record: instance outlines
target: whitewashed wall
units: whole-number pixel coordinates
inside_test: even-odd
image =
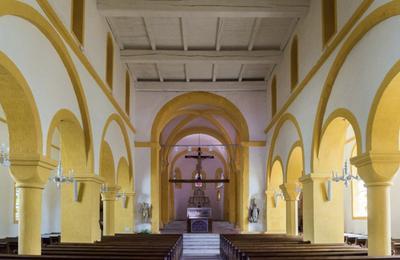
[[[398,16],[386,20],[373,27],[354,47],[346,59],[334,84],[324,117],[324,121],[334,111],[339,108],[345,108],[351,111],[357,119],[361,129],[362,135],[363,149],[365,149],[365,137],[367,120],[372,101],[380,84],[388,71],[400,58],[400,53],[396,45],[400,38],[397,28],[400,24],[400,19]],[[309,174],[311,170],[311,154],[314,122],[321,93],[329,71],[336,56],[347,36],[336,49],[312,78],[286,111],[294,116],[299,123],[304,142],[305,160],[305,173]],[[321,31],[321,8],[319,0],[312,0],[310,10],[307,16],[299,22],[295,30],[299,43],[299,83],[303,80],[305,76],[317,62],[323,51]],[[290,42],[284,52],[284,56],[280,64],[275,69],[273,75],[277,75],[278,103],[278,112],[290,96]],[[366,234],[366,221],[356,221],[352,219],[351,208],[350,191],[345,189],[345,231]],[[399,189],[399,177],[396,176],[392,190],[392,231],[393,237],[399,237],[400,228]],[[338,20],[338,32],[343,27],[362,1],[356,0],[347,1],[341,0],[337,2]],[[274,152],[273,157],[279,155],[284,161],[291,147],[286,140],[294,140],[298,137],[294,131],[288,132],[284,126],[276,144],[275,151],[268,151],[267,153]],[[356,25],[374,10],[389,1],[374,1]],[[267,134],[267,141],[271,140],[276,127],[272,127]],[[271,100],[270,81],[268,82],[267,95],[269,103]],[[268,122],[272,118],[269,110]]]
[[[28,21],[14,16],[1,16],[0,21],[0,50],[12,60],[18,68],[30,87],[39,112],[44,145],[47,141],[47,133],[53,116],[61,109],[67,109],[73,112],[81,123],[80,111],[70,78],[60,57],[46,36],[39,31],[35,26]],[[110,115],[118,112],[108,99],[98,84],[71,50],[65,43],[67,49],[77,70],[88,105],[90,122],[92,129],[95,163],[94,174],[98,174],[101,137],[106,120]],[[105,71],[106,39],[109,29],[105,19],[98,14],[95,0],[87,0],[85,11],[85,31],[83,52],[88,58],[91,64],[105,82]],[[17,235],[17,225],[12,224],[13,204],[13,185],[12,180],[5,169],[0,169],[0,237]],[[49,183],[43,192],[43,216],[42,233],[55,232],[60,232],[60,218],[59,191]],[[114,43],[114,74],[112,94],[121,107],[125,109],[125,66],[120,62],[118,45]],[[120,130],[116,124],[112,122],[106,137],[112,148],[116,165],[121,155],[126,157],[126,150]],[[51,5],[67,29],[71,29],[71,0],[49,0]],[[35,9],[46,19],[48,19],[35,0],[23,1]],[[125,125],[132,146],[135,134]],[[5,130],[1,126],[0,139],[8,140]],[[135,101],[131,100],[131,109]],[[133,88],[130,97],[134,96]],[[47,152],[43,146],[43,153]],[[133,154],[135,149],[131,148]]]

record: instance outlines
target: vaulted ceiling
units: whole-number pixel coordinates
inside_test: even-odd
[[[206,89],[231,90],[247,89],[252,90],[265,89],[265,82],[270,76],[273,67],[277,64],[298,20],[307,14],[310,0],[154,0],[98,0],[97,5],[101,14],[105,16],[111,28],[113,35],[121,50],[121,58],[126,64],[137,82],[136,86],[138,90],[201,90]]]

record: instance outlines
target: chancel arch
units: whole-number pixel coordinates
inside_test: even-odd
[[[236,149],[232,166],[234,172],[238,171],[242,174],[235,175],[238,180],[236,181],[237,189],[242,189],[244,193],[239,193],[240,199],[237,200],[237,208],[241,207],[244,209],[242,213],[237,213],[235,222],[242,228],[247,225],[247,214],[246,214],[248,202],[245,195],[248,189],[247,185],[248,179],[248,146],[241,146],[242,143],[247,143],[249,139],[249,132],[246,121],[238,108],[225,98],[217,95],[206,92],[191,92],[177,97],[168,102],[164,106],[158,113],[153,123],[151,141],[152,139],[152,192],[153,216],[160,216],[160,204],[158,204],[159,196],[156,192],[160,179],[158,181],[159,167],[166,164],[163,161],[160,166],[160,158],[164,160],[167,153],[160,152],[165,156],[160,156],[159,150],[165,143],[165,136],[173,136],[178,134],[176,132],[172,133],[171,129],[184,129],[199,122],[199,120],[206,120],[213,130],[218,132],[220,136],[227,136],[227,129],[221,126],[222,122],[228,122],[232,126],[228,129],[234,129],[234,136],[228,135],[228,141],[224,141],[224,145],[235,140],[235,142],[240,149]],[[152,224],[153,231],[157,232],[159,223],[156,219]],[[227,149],[232,150],[228,145]],[[223,121],[218,119],[223,117]],[[164,221],[167,218],[163,217]]]

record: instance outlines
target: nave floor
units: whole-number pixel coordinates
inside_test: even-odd
[[[221,221],[213,221],[213,233],[201,234],[192,233],[192,234],[187,233],[187,225],[186,221],[173,221],[164,227],[161,231],[162,234],[183,234],[183,254],[180,260],[217,260],[221,259],[219,250],[220,244],[220,239],[219,234],[237,234],[238,230],[235,229],[233,225],[227,222]]]

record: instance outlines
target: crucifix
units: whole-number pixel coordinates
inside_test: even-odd
[[[208,159],[214,159],[214,155],[203,155],[202,151],[200,146],[197,151],[197,154],[193,155],[185,155],[186,160],[187,159],[196,159],[197,161],[196,168],[196,172],[195,179],[170,179],[169,182],[176,183],[195,183],[196,187],[200,184],[205,183],[227,183],[230,181],[226,179],[215,179],[203,180],[201,175],[202,167],[202,161]]]
[[[201,147],[199,147],[198,150],[197,155],[186,155],[185,158],[188,159],[196,159],[197,161],[196,168],[195,180],[200,182],[195,182],[195,187],[202,187],[203,185],[201,181],[202,179],[202,174],[201,176],[202,168],[202,161],[208,159],[214,159],[214,156],[212,155],[203,155],[201,149]]]

